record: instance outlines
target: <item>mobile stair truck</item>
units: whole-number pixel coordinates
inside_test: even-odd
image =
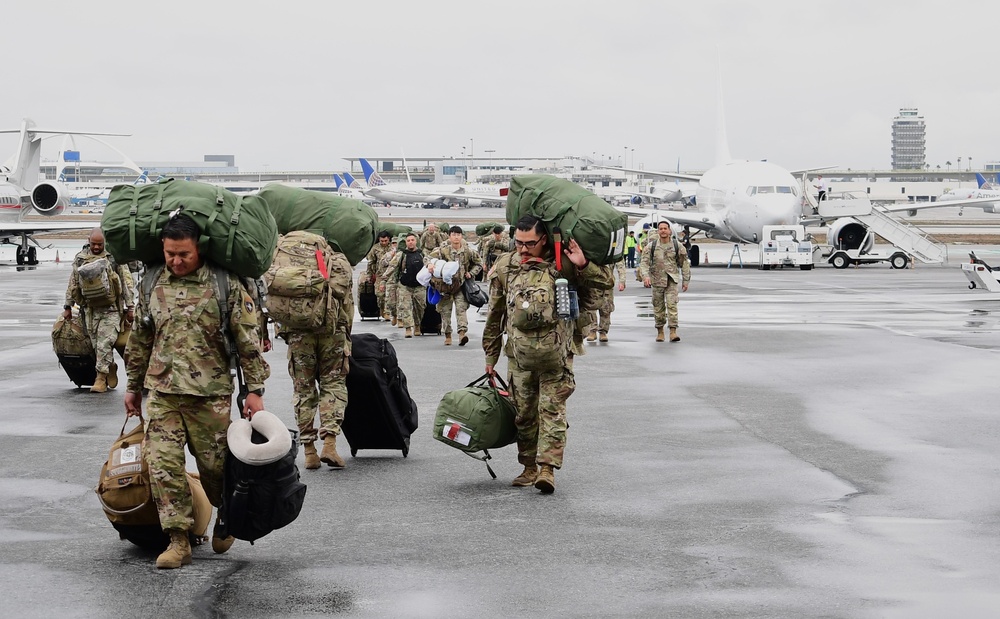
[[[873,206],[866,194],[858,197],[845,193],[845,197],[821,201],[818,205],[819,215],[825,219],[836,219],[830,228],[831,253],[822,255],[836,268],[843,269],[855,264],[870,264],[888,261],[893,269],[905,269],[912,259],[928,264],[945,262],[947,249],[919,228],[895,218],[890,214]],[[861,242],[850,247],[841,245],[838,241],[838,232],[846,227],[859,224],[864,227],[865,232]],[[872,251],[876,234],[894,246],[894,250],[888,253]]]
[[[759,270],[769,270],[777,267],[792,266],[797,266],[802,270],[810,270],[814,268],[813,249],[813,243],[807,239],[804,226],[800,225],[778,225],[776,226],[764,226],[762,230],[763,241],[759,243]]]

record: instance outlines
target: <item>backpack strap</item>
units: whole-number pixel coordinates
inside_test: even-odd
[[[653,272],[655,265],[655,251],[657,243],[657,240],[654,236],[649,243],[648,248],[650,259],[649,276],[651,280],[653,276]]]

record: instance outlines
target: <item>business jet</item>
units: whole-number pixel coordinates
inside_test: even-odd
[[[387,183],[370,164],[367,159],[360,159],[368,187],[363,193],[368,196],[379,201],[393,203],[428,204],[433,206],[446,208],[455,205],[462,205],[476,207],[488,204],[505,204],[508,188],[482,184],[470,185],[441,185],[426,183]]]
[[[37,181],[39,176],[42,135],[69,134],[93,136],[98,135],[124,135],[104,133],[57,131],[37,128],[31,119],[23,119],[19,130],[0,130],[0,133],[20,133],[17,150],[6,166],[0,166],[0,244],[17,245],[16,264],[37,264],[36,247],[40,245],[33,235],[40,232],[73,229],[87,229],[97,222],[85,223],[80,221],[34,220],[26,219],[25,215],[40,215],[46,218],[61,214],[71,202],[71,193],[64,184],[57,181]]]

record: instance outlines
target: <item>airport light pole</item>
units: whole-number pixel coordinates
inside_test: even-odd
[[[488,155],[489,159],[489,166],[490,181],[492,182],[493,171],[492,166],[492,156],[495,151],[495,149],[488,149],[485,151]]]

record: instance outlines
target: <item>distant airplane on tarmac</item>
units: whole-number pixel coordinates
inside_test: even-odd
[[[381,204],[381,202],[366,196],[360,184],[350,174],[345,172],[344,175],[348,180],[346,183],[340,176],[335,174],[334,178],[338,193],[343,196],[359,200],[371,205]]]
[[[490,203],[502,205],[506,203],[507,188],[481,184],[471,185],[439,185],[427,183],[386,183],[365,158],[360,160],[368,187],[364,191],[365,195],[380,201],[394,203],[426,204],[446,208],[452,205],[462,205],[475,207]]]
[[[64,184],[57,181],[37,181],[39,175],[42,134],[89,135],[121,136],[125,134],[100,133],[39,129],[31,119],[24,119],[19,130],[0,130],[0,133],[20,133],[17,149],[7,166],[0,166],[0,244],[17,245],[16,264],[37,264],[36,247],[29,245],[29,241],[39,246],[33,235],[37,233],[55,230],[86,229],[92,224],[78,221],[25,221],[24,215],[33,213],[50,217],[61,214],[70,203],[71,194]]]

